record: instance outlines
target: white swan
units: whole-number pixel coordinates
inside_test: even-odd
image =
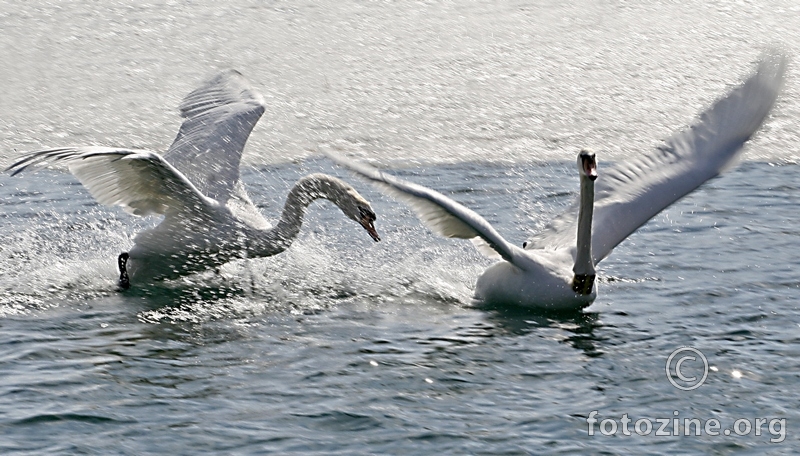
[[[596,297],[595,266],[611,252],[613,248],[656,214],[730,166],[745,142],[754,134],[770,112],[781,87],[787,59],[777,52],[762,59],[755,74],[705,111],[691,127],[673,136],[653,152],[618,166],[595,181],[597,174],[594,154],[584,150],[577,156],[580,179],[579,203],[557,218],[540,234],[520,248],[510,244],[480,215],[436,191],[393,177],[367,165],[353,161],[329,150],[322,151],[342,165],[369,179],[387,193],[409,204],[424,224],[444,237],[472,239],[481,252],[503,260],[489,267],[477,280],[475,298],[486,303],[510,304],[555,310],[579,309],[590,304]]]
[[[139,283],[165,278],[172,278],[220,265],[232,259],[271,256],[286,250],[299,232],[307,206],[316,199],[325,198],[336,204],[346,216],[361,224],[375,241],[380,240],[373,223],[376,218],[370,204],[349,185],[337,178],[322,174],[311,174],[300,179],[289,192],[279,223],[272,229],[251,201],[239,179],[239,169],[242,151],[250,133],[265,110],[264,98],[237,72],[231,69],[216,76],[188,95],[179,107],[185,119],[174,142],[164,157],[150,151],[102,147],[83,147],[52,149],[29,153],[7,169],[15,175],[26,169],[40,167],[50,162],[63,161],[97,201],[104,204],[121,206],[125,211],[136,215],[163,214],[165,219],[154,228],[139,233],[131,250],[119,256],[120,287],[128,289],[130,282]]]

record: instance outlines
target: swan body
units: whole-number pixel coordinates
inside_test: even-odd
[[[596,297],[595,266],[610,253],[612,249],[659,212],[731,166],[745,143],[757,131],[772,109],[782,85],[787,58],[777,51],[762,58],[755,73],[706,110],[689,128],[675,134],[654,151],[619,165],[597,178],[595,155],[584,149],[578,156],[580,193],[577,203],[553,220],[543,231],[520,247],[510,244],[480,215],[436,191],[402,180],[327,149],[322,151],[335,161],[374,183],[384,192],[409,204],[423,223],[436,233],[445,237],[471,239],[481,253],[500,261],[487,268],[476,282],[475,299],[486,304],[516,305],[549,310],[576,310],[590,305]]]
[[[573,258],[567,250],[553,251],[531,252],[521,257],[517,264],[501,261],[489,266],[478,279],[475,289],[475,298],[481,302],[495,304],[505,304],[538,307],[554,310],[565,310],[586,307],[594,301],[597,295],[597,289],[592,280],[591,287],[587,293],[574,292],[573,285],[574,274],[570,268]]]
[[[64,162],[99,203],[120,207],[133,215],[159,214],[165,216],[160,224],[137,235],[132,249],[119,256],[120,286],[126,289],[130,284],[177,277],[221,265],[233,259],[272,256],[287,249],[299,232],[307,208],[315,199],[324,198],[336,204],[346,216],[361,224],[376,242],[380,239],[374,227],[375,215],[369,203],[345,181],[323,174],[312,174],[300,179],[289,192],[280,220],[273,228],[251,201],[239,179],[239,166],[246,139],[265,110],[264,100],[238,72],[231,70],[219,74],[188,95],[179,107],[184,121],[173,144],[164,156],[143,150],[89,146],[51,149],[29,153],[7,168],[13,175],[54,162]]]

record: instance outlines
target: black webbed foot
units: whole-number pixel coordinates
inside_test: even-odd
[[[119,281],[118,282],[118,286],[123,290],[130,288],[130,283],[126,267],[129,256],[128,252],[124,252],[119,255],[118,260],[118,265],[120,273]]]

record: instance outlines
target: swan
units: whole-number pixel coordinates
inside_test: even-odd
[[[252,202],[240,181],[240,160],[248,136],[266,109],[264,98],[234,69],[218,74],[187,95],[179,107],[184,119],[176,138],[164,156],[145,150],[92,146],[49,149],[28,153],[6,169],[13,175],[54,162],[64,162],[97,201],[110,206],[121,206],[126,212],[139,216],[159,214],[164,216],[160,224],[136,235],[132,249],[118,256],[119,287],[126,290],[132,284],[172,278],[219,266],[233,259],[263,257],[275,255],[287,249],[299,233],[307,207],[316,199],[325,198],[337,205],[347,217],[359,223],[377,243],[380,239],[374,225],[376,216],[370,204],[349,184],[332,176],[316,173],[301,178],[289,192],[279,222],[272,228]]]
[[[595,267],[622,241],[659,212],[731,166],[745,142],[756,132],[770,112],[782,85],[787,58],[779,52],[772,52],[762,58],[755,73],[742,84],[714,103],[688,128],[675,134],[653,152],[621,164],[605,173],[599,173],[595,153],[581,149],[577,159],[580,192],[577,203],[555,219],[540,233],[520,248],[509,243],[480,215],[438,192],[397,178],[327,148],[320,150],[336,162],[369,180],[386,193],[410,205],[422,222],[434,232],[445,237],[471,239],[481,253],[502,260],[487,268],[475,284],[475,300],[483,304],[515,305],[555,311],[578,310],[591,304],[597,296]]]

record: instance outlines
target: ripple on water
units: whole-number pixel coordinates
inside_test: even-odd
[[[724,178],[715,181],[716,193],[696,193],[617,248],[599,267],[599,298],[594,305],[579,313],[543,314],[524,309],[475,305],[470,298],[475,279],[489,262],[476,254],[469,243],[439,239],[424,229],[402,205],[371,193],[385,242],[375,244],[330,206],[313,206],[299,240],[287,253],[271,258],[230,263],[220,271],[122,293],[114,292],[114,257],[143,223],[120,215],[73,210],[38,227],[13,226],[10,247],[0,246],[0,312],[4,312],[0,340],[0,410],[7,410],[7,430],[21,438],[46,442],[29,452],[90,452],[110,442],[133,442],[137,449],[149,448],[139,435],[175,445],[175,453],[192,446],[216,451],[382,453],[404,451],[422,453],[523,453],[547,447],[559,452],[598,450],[637,452],[660,451],[644,439],[586,439],[586,418],[593,409],[605,416],[657,417],[675,410],[700,417],[783,416],[794,419],[800,406],[789,392],[798,381],[795,290],[793,236],[780,228],[747,235],[737,229],[754,216],[736,209],[735,190],[727,187]],[[491,192],[462,191],[478,212],[492,214],[500,232],[516,242],[529,237],[529,227],[546,221],[550,214],[540,208],[532,213],[508,206],[505,181],[493,184]],[[679,394],[664,377],[664,362],[671,350],[684,345],[699,347],[716,369],[698,394]],[[500,169],[480,177],[501,175],[511,189],[521,187],[538,168]],[[460,175],[458,165],[426,171],[422,184],[445,186]],[[790,180],[792,169],[749,167],[738,178]],[[729,220],[715,229],[704,229],[690,209],[695,205],[707,207],[702,218],[713,219],[720,204]],[[758,226],[774,226],[795,212],[763,212]],[[664,438],[663,451],[695,449],[691,440]],[[555,187],[571,168],[565,165],[563,173],[554,165],[542,187]],[[758,187],[755,195],[781,198],[766,187]],[[751,449],[756,440],[742,439],[742,448]],[[478,177],[459,188],[481,186]],[[54,258],[57,249],[78,254]],[[677,233],[689,221],[695,229]],[[77,230],[61,224],[74,219]],[[55,215],[57,207],[43,203]]]

